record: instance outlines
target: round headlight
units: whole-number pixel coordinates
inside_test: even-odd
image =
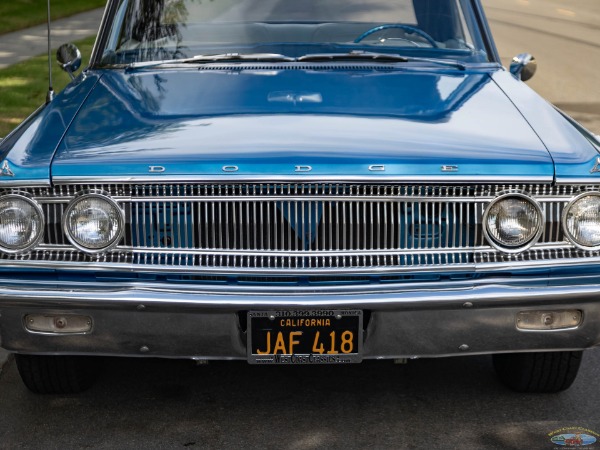
[[[600,248],[600,193],[586,193],[577,197],[567,205],[563,213],[563,229],[568,239],[578,247],[587,250],[594,250]]]
[[[16,194],[11,194],[0,197],[0,250],[9,253],[16,253],[23,252],[33,247],[39,242],[43,235],[44,225],[44,217],[40,206],[32,200],[22,195]]]
[[[504,252],[514,253],[522,251],[534,244],[542,233],[543,216],[540,206],[526,195],[515,193],[509,193],[499,197],[488,206],[483,216],[484,232],[491,245]]]
[[[108,250],[118,243],[123,233],[123,213],[116,203],[104,194],[92,193],[80,195],[73,200],[66,209],[63,218],[63,226],[70,241],[77,247],[87,252],[95,253]]]

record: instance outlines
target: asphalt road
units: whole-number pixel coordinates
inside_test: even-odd
[[[514,393],[497,383],[488,356],[412,361],[403,366],[384,361],[372,361],[350,366],[250,366],[243,362],[221,362],[198,366],[186,361],[134,360],[109,359],[99,381],[89,392],[76,396],[37,396],[26,391],[16,373],[13,360],[0,381],[0,447],[57,449],[98,448],[262,448],[302,450],[322,448],[354,449],[373,448],[464,449],[554,449],[548,434],[565,427],[577,427],[600,432],[598,406],[600,399],[600,350],[586,353],[580,376],[570,390],[556,395],[526,395]]]
[[[222,362],[199,366],[186,361],[129,360],[107,359],[98,383],[89,391],[79,396],[37,396],[29,393],[21,383],[12,360],[0,375],[0,448],[245,448],[311,449],[322,448],[546,449],[555,448],[548,435],[561,428],[580,427],[600,434],[600,350],[587,352],[577,381],[569,391],[555,395],[526,395],[513,393],[497,383],[488,356],[412,361],[405,365],[395,365],[390,362],[370,362],[350,366],[298,367],[260,367],[238,362]],[[513,55],[527,50],[537,56],[539,69],[530,86],[600,134],[600,2],[596,0],[484,0],[500,52],[507,65]]]

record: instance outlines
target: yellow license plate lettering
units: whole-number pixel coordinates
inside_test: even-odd
[[[325,350],[324,347],[323,343],[319,342],[320,333],[321,332],[317,331],[314,340],[312,350],[315,353],[323,354]]]
[[[353,342],[354,334],[350,331],[347,330],[342,333],[341,338],[341,343],[340,347],[341,351],[345,354],[352,353],[353,349]]]
[[[331,347],[327,354],[336,354],[340,353],[334,348],[336,347],[335,336],[336,335],[335,331],[333,331],[330,333],[331,341]]]

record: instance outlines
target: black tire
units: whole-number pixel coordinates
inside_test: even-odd
[[[544,352],[501,354],[493,355],[494,367],[499,378],[508,387],[518,392],[537,393],[555,393],[568,389],[576,378],[582,358],[582,351],[564,351],[560,352]]]
[[[56,356],[15,354],[15,357],[19,373],[24,383],[28,389],[37,394],[70,394],[82,392],[90,387],[96,381],[99,366],[97,358],[78,356]]]

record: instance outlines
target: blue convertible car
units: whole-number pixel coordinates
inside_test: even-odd
[[[30,390],[42,393],[78,392],[92,384],[98,355],[245,360],[253,364],[344,364],[369,359],[405,359],[492,353],[497,376],[509,387],[523,392],[555,392],[568,388],[576,377],[583,349],[600,345],[600,145],[597,138],[535,94],[522,82],[533,75],[536,61],[529,55],[518,55],[508,71],[501,64],[479,0],[109,0],[89,66],[75,77],[81,58],[72,44],[59,48],[59,61],[74,80],[0,143],[0,345],[15,354],[20,374]]]

